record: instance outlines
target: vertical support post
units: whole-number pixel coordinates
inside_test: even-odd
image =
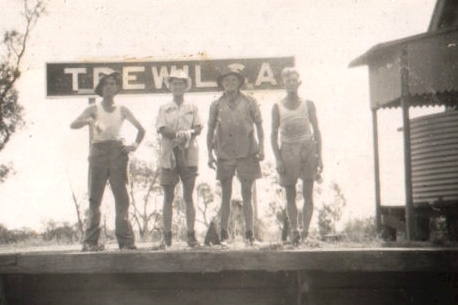
[[[374,161],[374,167],[375,189],[375,221],[376,231],[379,232],[381,231],[381,202],[380,179],[380,174],[379,151],[378,127],[377,109],[372,109],[373,136]]]
[[[405,180],[406,220],[406,236],[408,240],[412,240],[414,237],[414,210],[413,205],[412,182],[411,159],[411,141],[409,109],[410,105],[409,86],[408,82],[409,78],[408,64],[407,51],[405,46],[402,50],[400,61],[401,67],[401,102],[403,122],[404,148],[404,158]]]

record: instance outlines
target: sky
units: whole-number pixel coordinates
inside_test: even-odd
[[[294,56],[303,81],[300,91],[300,95],[315,102],[323,140],[324,184],[335,182],[341,186],[347,200],[346,217],[365,217],[375,214],[371,114],[369,106],[368,67],[348,68],[350,62],[376,44],[421,33],[427,30],[435,4],[435,0],[291,0],[251,1],[235,0],[222,2],[211,0],[179,1],[175,0],[109,0],[49,0],[46,15],[42,16],[33,30],[22,66],[23,73],[17,85],[20,95],[20,102],[25,108],[25,127],[17,133],[0,154],[0,163],[13,162],[16,173],[0,186],[0,222],[10,228],[28,227],[39,230],[47,219],[75,222],[76,218],[71,195],[72,188],[80,199],[86,194],[88,137],[87,129],[71,130],[68,124],[87,107],[87,98],[46,98],[45,64],[52,62],[62,62],[140,60],[179,60],[202,57],[214,59]],[[400,110],[384,110],[379,112],[382,200],[384,204],[402,204],[404,198],[402,135],[397,129],[402,125]],[[118,102],[128,106],[147,130],[146,141],[154,138],[154,122],[159,105],[169,100],[169,95],[118,96]],[[270,132],[270,112],[273,104],[282,97],[283,92],[254,92],[263,113],[267,161],[273,161],[269,138]],[[0,30],[15,28],[20,29],[21,0],[0,0],[2,11]],[[206,121],[209,103],[221,93],[213,92],[204,94],[188,94],[186,99],[198,103],[201,116]],[[215,177],[206,166],[205,136],[200,136],[201,150],[200,179]],[[145,147],[140,147],[135,156],[154,162]],[[438,109],[412,109],[411,117],[422,115]],[[133,130],[126,126],[125,133],[128,139],[134,140]]]

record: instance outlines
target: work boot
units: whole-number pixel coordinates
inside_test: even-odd
[[[187,234],[187,242],[188,246],[192,248],[198,246],[199,246],[199,242],[196,239],[195,235],[195,231],[188,231]]]
[[[161,248],[163,248],[170,247],[172,244],[172,232],[170,231],[164,231],[163,235],[163,239],[161,243]]]
[[[254,235],[254,232],[251,230],[249,230],[245,232],[245,236],[247,241],[250,247],[251,246],[256,246],[258,243]]]
[[[96,252],[103,251],[105,249],[104,245],[92,244],[87,243],[83,243],[82,252]]]
[[[299,231],[295,230],[293,231],[291,231],[291,244],[294,246],[298,246],[300,243],[301,237]]]
[[[119,246],[120,250],[137,250],[137,248],[135,244],[124,244]]]
[[[223,229],[221,231],[220,242],[227,242],[228,238],[229,238],[228,231]]]
[[[301,234],[301,238],[304,242],[307,238],[308,236],[308,231],[302,231]]]

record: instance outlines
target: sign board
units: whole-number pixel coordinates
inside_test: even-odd
[[[94,89],[102,75],[117,71],[122,73],[122,86],[120,94],[146,94],[169,93],[163,81],[174,69],[184,69],[192,79],[192,86],[189,92],[206,92],[218,90],[216,80],[219,70],[226,66],[234,65],[246,78],[245,88],[249,90],[272,90],[281,88],[281,72],[283,68],[294,66],[294,57],[278,57],[272,58],[225,59],[219,60],[160,61],[130,62],[108,62],[50,63],[46,65],[47,89],[47,97],[82,96],[94,95]]]

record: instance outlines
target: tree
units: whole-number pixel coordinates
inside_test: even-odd
[[[211,220],[217,215],[217,210],[211,210],[211,204],[214,202],[215,196],[214,192],[209,184],[205,182],[202,182],[197,185],[196,191],[197,195],[197,202],[196,206],[198,210],[202,216],[202,221],[205,226],[209,228]],[[214,215],[210,217],[209,213]],[[215,205],[212,206],[215,207]]]
[[[274,227],[276,227],[281,233],[281,240],[286,242],[289,230],[289,223],[285,208],[286,200],[284,189],[279,185],[278,174],[275,168],[275,162],[267,161],[262,163],[262,171],[265,184],[260,184],[261,196],[264,202],[268,203],[267,216]],[[298,194],[299,201],[301,195]],[[301,192],[297,193],[301,194]]]
[[[77,196],[71,183],[70,181],[70,188],[72,196],[72,199],[74,204],[78,222],[78,230],[80,234],[80,236],[83,236],[84,234],[84,227],[83,223],[84,223],[83,219],[82,210],[82,202],[83,200],[79,197]]]
[[[4,32],[0,52],[0,152],[5,146],[17,129],[23,125],[22,113],[23,108],[18,101],[18,93],[14,86],[21,75],[20,66],[26,50],[27,44],[31,31],[39,18],[45,12],[45,1],[41,0],[23,0],[23,9],[22,13],[25,23],[23,31],[11,30]],[[1,165],[0,174],[0,182],[11,172],[12,164],[7,165]]]
[[[323,236],[336,233],[336,226],[337,222],[341,219],[343,209],[346,205],[346,200],[344,196],[343,192],[340,186],[336,183],[332,183],[330,187],[333,194],[333,198],[327,202],[323,202],[318,212],[318,222],[319,232],[321,236]]]
[[[154,168],[146,162],[138,159],[133,158],[129,164],[129,194],[130,192],[132,210],[131,214],[133,219],[139,230],[140,237],[144,240],[148,239],[151,231],[160,230],[160,226],[159,226],[162,213],[157,203],[159,196],[162,200],[162,189],[158,182],[159,170]]]
[[[12,163],[11,162],[7,164],[0,164],[0,183],[4,182],[10,174],[14,173],[14,171]]]

